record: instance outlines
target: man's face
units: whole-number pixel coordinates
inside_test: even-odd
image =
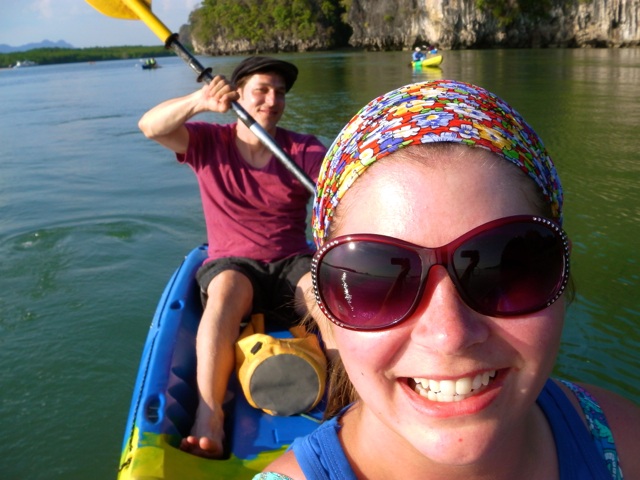
[[[286,85],[283,77],[276,73],[257,73],[250,76],[246,82],[237,90],[240,96],[239,102],[258,123],[267,131],[272,131],[276,126],[284,112],[285,106]]]

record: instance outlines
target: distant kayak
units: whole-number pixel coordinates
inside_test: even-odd
[[[412,61],[411,63],[414,68],[430,67],[434,67],[438,66],[442,63],[443,59],[443,55],[436,55],[426,58],[421,61]]]
[[[160,67],[160,66],[155,59],[156,58],[151,58],[142,60],[140,61],[142,62],[141,67],[143,69],[155,69]]]

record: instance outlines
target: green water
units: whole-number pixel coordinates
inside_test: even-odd
[[[114,479],[138,360],[155,305],[169,276],[187,252],[206,238],[196,184],[191,172],[160,147],[144,139],[135,126],[142,112],[164,99],[189,92],[196,87],[192,71],[178,59],[160,59],[162,69],[141,71],[137,60],[52,66],[0,71],[0,362],[3,368],[0,374],[0,477],[7,479]],[[600,384],[640,401],[640,284],[638,242],[640,231],[640,151],[637,134],[640,123],[640,49],[622,50],[538,50],[445,52],[441,68],[414,72],[408,66],[408,53],[308,53],[283,56],[300,66],[300,79],[290,94],[283,126],[317,135],[328,145],[341,127],[366,101],[399,85],[425,79],[453,78],[480,84],[509,101],[542,134],[565,185],[566,228],[573,242],[573,269],[577,295],[569,312],[557,374]],[[200,59],[215,70],[229,75],[238,57]],[[216,121],[233,121],[232,114],[204,117]]]

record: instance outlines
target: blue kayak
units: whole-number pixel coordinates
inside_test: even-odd
[[[225,406],[226,456],[219,460],[204,459],[182,451],[178,448],[182,438],[188,435],[192,425],[197,404],[195,340],[202,309],[195,273],[207,255],[206,244],[192,250],[177,269],[167,284],[158,304],[144,347],[135,385],[122,447],[118,479],[250,479],[274,459],[281,455],[296,437],[308,434],[317,427],[322,416],[322,409],[317,407],[307,414],[290,416],[273,416],[251,406],[247,401],[234,375],[229,383],[229,400]],[[286,331],[266,331],[274,336],[286,337],[291,334]]]

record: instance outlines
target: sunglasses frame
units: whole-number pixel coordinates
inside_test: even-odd
[[[425,247],[392,237],[375,234],[351,234],[337,237],[328,241],[314,254],[311,264],[312,281],[316,302],[322,312],[335,324],[343,328],[359,331],[379,330],[391,327],[404,321],[414,313],[424,293],[427,277],[432,266],[440,265],[445,268],[461,299],[471,309],[483,315],[501,318],[514,317],[534,313],[550,306],[558,300],[565,291],[569,281],[570,263],[570,242],[566,233],[561,227],[554,222],[546,218],[533,215],[518,215],[500,218],[474,228],[445,245],[433,248]],[[528,223],[544,226],[562,241],[563,259],[563,271],[561,281],[550,299],[539,305],[509,313],[496,314],[484,312],[464,290],[453,270],[452,257],[459,247],[480,234],[506,225]],[[411,306],[407,311],[397,319],[378,326],[356,326],[344,323],[335,316],[327,305],[320,291],[318,279],[318,272],[321,267],[321,263],[327,252],[344,243],[366,241],[391,245],[409,250],[417,254],[421,261],[422,268],[419,288]],[[429,265],[425,265],[425,257],[434,255],[437,260]]]

